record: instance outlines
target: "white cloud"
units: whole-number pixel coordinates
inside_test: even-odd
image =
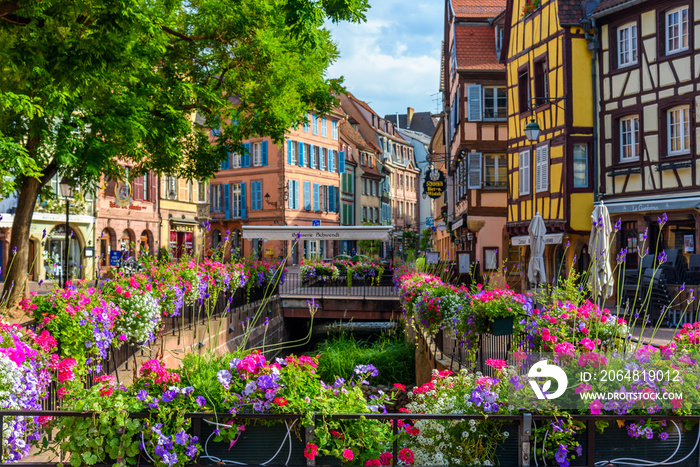
[[[399,0],[374,0],[373,8],[367,13],[367,23],[333,25],[329,26],[334,39],[338,44],[341,57],[329,70],[329,76],[336,77],[341,75],[345,77],[345,86],[360,99],[368,102],[379,115],[405,113],[407,106],[413,107],[418,111],[437,111],[434,94],[439,91],[439,81],[443,15],[442,6],[438,2],[409,3]]]

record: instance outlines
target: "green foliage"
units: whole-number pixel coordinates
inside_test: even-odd
[[[419,248],[420,251],[430,251],[432,248],[432,240],[433,234],[432,229],[426,228],[421,231],[421,235],[420,239]]]
[[[367,340],[357,339],[351,335],[342,333],[321,343],[318,348],[320,354],[318,372],[322,380],[331,383],[338,377],[348,379],[352,377],[354,368],[360,364],[372,364],[379,370],[379,376],[373,379],[376,383],[383,384],[401,383],[409,385],[415,384],[415,344],[404,341],[401,335],[392,336],[382,335],[378,340],[371,342]]]

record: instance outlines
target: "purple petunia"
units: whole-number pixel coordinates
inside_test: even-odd
[[[196,400],[196,402],[199,406],[200,407],[204,407],[206,404],[206,400],[205,398],[201,396],[197,396],[195,400]]]
[[[148,392],[144,390],[140,390],[137,394],[136,396],[137,400],[141,401],[145,401],[149,396],[149,394]]]

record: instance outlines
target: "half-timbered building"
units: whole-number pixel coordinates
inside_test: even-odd
[[[598,65],[599,83],[601,94],[599,119],[601,131],[601,193],[614,221],[621,219],[621,231],[616,245],[619,250],[627,248],[628,267],[637,267],[640,237],[648,227],[648,238],[654,244],[645,246],[654,252],[658,238],[658,248],[680,249],[688,254],[696,252],[700,229],[700,168],[697,157],[698,117],[696,107],[700,101],[700,58],[697,52],[700,17],[696,2],[687,0],[639,1],[602,0],[593,14],[600,31],[602,45]],[[668,221],[660,233],[657,219],[667,213]]]
[[[443,50],[444,93],[445,107],[449,115],[446,125],[448,155],[454,200],[450,226],[459,250],[481,265],[481,271],[498,271],[508,249],[505,233],[507,197],[507,127],[506,70],[499,60],[506,0],[446,0],[445,35]]]
[[[567,269],[574,254],[585,253],[594,198],[592,155],[593,145],[595,105],[591,53],[588,48],[590,29],[582,27],[581,22],[590,13],[584,9],[591,3],[578,0],[508,0],[501,58],[507,68],[508,129],[508,195],[507,228],[512,246],[520,246],[521,262],[527,264],[529,249],[528,226],[537,211],[542,215],[547,229],[545,259],[548,281]],[[566,242],[571,244],[569,261],[565,261]],[[526,132],[526,128],[539,130],[537,134]]]

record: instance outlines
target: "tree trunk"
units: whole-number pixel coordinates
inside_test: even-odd
[[[13,223],[10,244],[10,256],[7,262],[8,269],[5,273],[4,289],[0,297],[0,314],[6,314],[13,309],[24,293],[28,285],[28,263],[34,259],[29,259],[29,240],[32,217],[39,194],[44,185],[48,183],[57,171],[57,166],[53,162],[46,167],[40,180],[26,176],[19,187],[17,205]],[[41,251],[41,247],[36,249],[37,255]]]

